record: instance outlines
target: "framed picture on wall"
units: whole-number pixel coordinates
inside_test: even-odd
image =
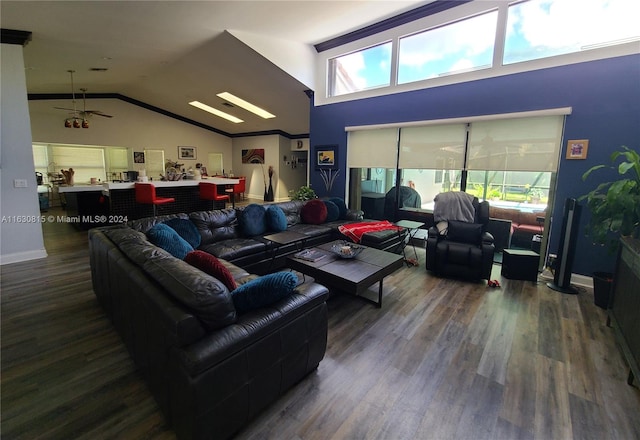
[[[178,153],[179,159],[196,159],[196,147],[190,146],[178,146]]]
[[[316,146],[314,151],[315,151],[314,157],[316,170],[323,169],[338,169],[337,152],[337,145],[332,145],[330,146]]]
[[[134,163],[145,163],[145,161],[144,152],[135,152],[133,153]]]
[[[589,140],[570,140],[567,142],[567,146],[566,159],[587,159],[587,153]]]

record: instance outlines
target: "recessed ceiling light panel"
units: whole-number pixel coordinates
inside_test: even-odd
[[[243,120],[227,113],[221,111],[202,103],[198,101],[193,101],[188,103],[195,107],[230,121],[236,123],[240,123],[244,122]]]
[[[261,108],[232,94],[228,92],[218,93],[217,96],[259,116],[265,119],[275,118],[276,116]]]

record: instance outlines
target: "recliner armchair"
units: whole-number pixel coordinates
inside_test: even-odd
[[[484,279],[490,280],[495,249],[493,236],[485,230],[489,221],[489,205],[488,201],[480,202],[474,197],[472,203],[474,214],[474,221],[470,222],[455,220],[446,220],[447,224],[440,222],[435,226],[429,227],[426,248],[426,269],[440,276],[471,279],[477,280]]]

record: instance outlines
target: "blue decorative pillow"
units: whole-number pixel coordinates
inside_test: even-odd
[[[232,299],[235,307],[238,313],[242,313],[259,308],[264,307],[290,295],[296,286],[298,281],[297,276],[291,272],[278,272],[259,277],[240,286],[231,292]]]
[[[245,236],[251,237],[263,234],[267,230],[266,223],[266,211],[263,206],[256,204],[250,204],[244,208],[239,219],[240,221],[241,228]]]
[[[149,241],[168,252],[175,257],[184,260],[184,259],[188,253],[194,250],[192,246],[186,241],[173,229],[167,225],[162,223],[158,223],[148,230],[146,234]]]
[[[344,199],[336,197],[334,197],[329,199],[329,202],[330,201],[337,205],[338,208],[340,213],[339,215],[339,219],[345,219],[347,215],[348,209],[344,200]]]
[[[186,241],[195,249],[198,248],[201,242],[201,236],[196,226],[190,220],[186,219],[177,218],[173,218],[166,221],[164,223],[173,229]]]
[[[287,220],[284,211],[279,206],[273,205],[269,205],[266,210],[266,222],[268,229],[275,232],[279,232],[286,231],[287,227]]]
[[[338,220],[340,217],[340,211],[337,205],[333,202],[329,200],[325,201],[324,202],[324,203],[327,209],[327,215],[326,222],[330,222]]]

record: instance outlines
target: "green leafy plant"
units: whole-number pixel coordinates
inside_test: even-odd
[[[317,198],[315,191],[311,187],[307,186],[303,186],[296,190],[289,190],[289,196],[291,200],[300,200],[304,201]]]
[[[587,233],[595,243],[604,245],[608,244],[611,250],[617,249],[619,236],[631,236],[638,238],[640,234],[640,155],[635,151],[623,145],[621,151],[616,151],[610,155],[612,166],[602,165],[594,166],[582,175],[583,182],[595,171],[602,168],[610,168],[616,170],[621,177],[617,180],[603,183],[587,194],[579,198],[580,201],[586,199],[588,208],[591,212],[591,220],[587,228]],[[620,158],[624,159],[618,165],[614,164]]]

